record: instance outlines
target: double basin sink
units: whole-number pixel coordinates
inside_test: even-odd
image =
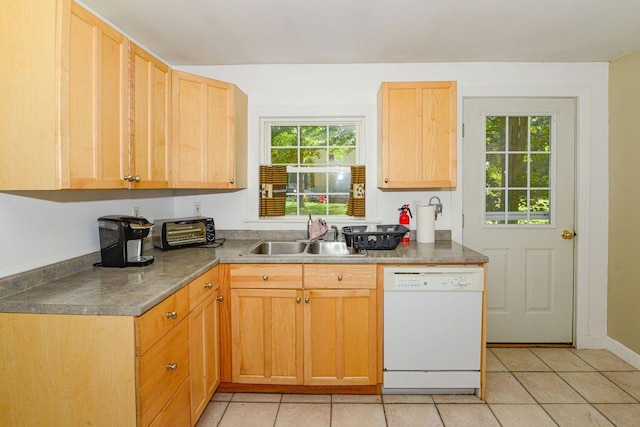
[[[239,254],[242,256],[280,256],[295,257],[299,256],[310,257],[317,257],[321,256],[330,257],[343,257],[366,256],[366,251],[356,251],[351,247],[347,246],[345,242],[335,241],[316,241],[312,242],[306,241],[260,241]]]

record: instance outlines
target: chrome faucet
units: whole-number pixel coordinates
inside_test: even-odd
[[[337,227],[336,225],[331,225],[331,230],[333,230],[333,241],[340,241],[338,228]]]
[[[307,233],[307,240],[310,240],[310,228],[312,224],[313,223],[311,214],[309,214],[309,218],[307,222],[307,229],[306,227]]]

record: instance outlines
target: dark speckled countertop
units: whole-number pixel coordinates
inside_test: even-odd
[[[180,249],[163,252],[159,250],[145,251],[155,257],[154,263],[145,267],[114,268],[92,267],[45,283],[33,283],[12,293],[0,293],[0,312],[139,316],[218,263],[358,263],[395,264],[473,264],[489,262],[486,256],[450,240],[440,240],[430,244],[419,244],[413,241],[409,245],[401,244],[394,250],[368,251],[367,256],[350,257],[280,256],[276,257],[260,256],[239,256],[241,252],[258,241],[253,240],[227,240],[224,245],[215,249],[201,247]],[[0,279],[0,287],[9,280]]]

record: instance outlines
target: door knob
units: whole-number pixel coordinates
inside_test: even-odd
[[[574,238],[575,234],[575,233],[568,230],[564,230],[561,235],[563,239],[567,240],[571,240]]]

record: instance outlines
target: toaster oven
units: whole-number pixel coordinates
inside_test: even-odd
[[[199,217],[190,217],[155,220],[153,229],[152,240],[154,246],[163,250],[195,245],[201,245],[215,242],[215,226],[213,218]]]

